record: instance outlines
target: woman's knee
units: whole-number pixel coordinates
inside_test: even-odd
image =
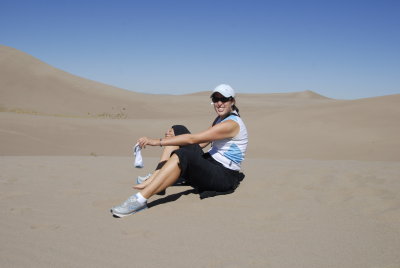
[[[173,151],[174,151],[180,148],[177,146],[165,146],[162,153],[161,157],[161,161],[167,161],[170,157]]]
[[[174,135],[176,136],[184,134],[188,134],[192,133],[185,127],[187,126],[181,125],[174,125],[173,127],[172,125],[173,132],[174,130]]]

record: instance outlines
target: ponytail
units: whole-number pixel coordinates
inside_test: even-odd
[[[232,106],[233,111],[237,111],[236,112],[240,118],[239,109],[235,104]]]

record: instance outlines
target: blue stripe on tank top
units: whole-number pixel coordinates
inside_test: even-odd
[[[236,163],[240,163],[242,162],[244,158],[242,153],[238,146],[236,144],[232,144],[229,149],[229,150],[224,153],[224,156],[228,158],[230,160]]]

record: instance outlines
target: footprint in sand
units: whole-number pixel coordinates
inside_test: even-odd
[[[0,183],[7,185],[11,185],[17,182],[19,180],[16,178],[8,178],[0,176]]]
[[[29,195],[25,192],[17,191],[11,191],[6,193],[5,193],[0,196],[0,199],[3,200],[7,200],[16,198],[20,198]]]
[[[110,208],[115,205],[117,205],[121,203],[121,200],[119,199],[107,199],[105,200],[96,200],[92,202],[92,206],[96,208]]]
[[[57,224],[34,224],[30,225],[30,227],[32,230],[57,230],[61,228],[61,225]]]
[[[19,215],[24,216],[28,214],[31,214],[32,212],[32,208],[24,207],[26,208],[10,208],[9,211],[14,215]]]

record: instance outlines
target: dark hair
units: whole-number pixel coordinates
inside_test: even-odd
[[[240,118],[239,109],[236,105],[233,105],[232,108],[235,112],[236,111]]]
[[[233,103],[232,108],[234,112],[235,110],[238,115],[240,118],[239,109],[236,105],[235,103],[234,105]],[[235,102],[236,103],[236,101],[234,97],[229,97],[232,98]]]

